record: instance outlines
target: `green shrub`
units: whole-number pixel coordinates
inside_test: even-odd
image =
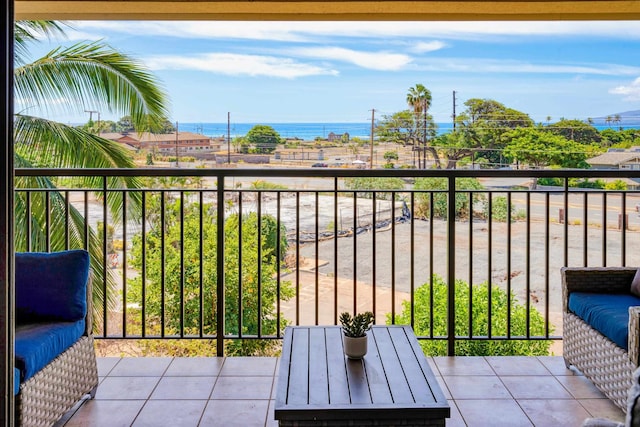
[[[448,199],[448,195],[446,191],[448,188],[448,182],[447,178],[416,178],[414,186],[414,190],[423,190],[427,192],[423,193],[418,193],[415,198],[415,216],[418,218],[429,218],[431,209],[430,205],[431,201],[429,191],[434,191],[433,196],[433,214],[435,218],[447,219]],[[469,218],[471,213],[471,207],[469,201],[469,195],[466,193],[457,193],[455,197],[455,206],[456,218],[460,219]],[[480,182],[475,178],[456,178],[456,190],[480,190],[484,188]],[[474,204],[482,201],[486,199],[486,195],[479,193],[473,193],[472,200]]]
[[[217,268],[217,221],[214,207],[208,203],[202,206],[202,219],[199,203],[187,203],[182,210],[179,199],[166,201],[164,208],[164,230],[161,226],[158,194],[148,198],[147,219],[149,225],[145,236],[138,234],[132,240],[129,266],[142,273],[143,254],[146,263],[144,293],[141,274],[127,279],[127,301],[132,307],[145,305],[146,327],[149,334],[160,334],[161,317],[165,324],[165,335],[175,335],[182,325],[186,335],[197,335],[201,328],[204,334],[211,335],[216,334]],[[278,224],[272,216],[264,215],[259,220],[255,212],[242,216],[242,242],[240,242],[240,218],[238,214],[230,214],[225,221],[225,335],[257,335],[259,318],[263,335],[274,335],[276,331],[277,265],[283,259],[287,249],[286,230],[282,228],[280,234],[280,254],[276,253]],[[229,355],[248,354],[270,354],[274,340],[247,340],[238,343],[228,342],[227,347]],[[290,282],[279,282],[281,300],[287,300],[293,293]],[[131,334],[140,333],[139,326],[131,326]],[[258,221],[261,221],[261,236],[258,240]],[[241,308],[239,304],[240,292],[239,283],[242,287]],[[258,244],[262,254],[258,260]],[[258,283],[262,286],[258,297]],[[199,280],[202,268],[202,286]],[[242,321],[241,331],[239,317]]]
[[[377,191],[376,198],[389,200],[391,196],[391,193],[382,191],[385,190],[403,190],[405,187],[405,182],[400,178],[392,178],[365,177],[361,178],[344,178],[344,184],[347,189],[356,191],[363,190],[357,193],[357,197],[362,198],[373,198],[373,191]]]
[[[510,208],[507,207],[507,196],[496,196],[492,198],[491,209],[491,220],[499,222],[506,222],[509,214],[512,222],[524,219],[527,214],[523,211],[516,211],[515,206],[511,204]],[[482,215],[484,219],[489,219],[489,204],[486,200],[483,205],[483,211]]]
[[[491,288],[491,334],[495,339],[470,340],[466,339],[457,339],[455,347],[455,354],[468,356],[487,355],[524,355],[529,356],[549,354],[550,340],[503,339],[507,336],[507,307],[511,307],[510,333],[512,337],[527,337],[527,312],[525,306],[517,302],[513,295],[509,295],[499,287],[494,284]],[[455,284],[455,333],[457,337],[488,337],[488,296],[489,286],[485,283],[470,287],[466,282],[458,280]],[[429,283],[425,283],[416,290],[414,301],[415,331],[416,335],[429,336],[432,326],[434,336],[447,337],[447,316],[448,286],[441,277],[433,275],[433,295]],[[545,334],[544,318],[535,308],[531,308],[529,314],[530,327],[529,332],[530,336],[539,337]],[[420,340],[424,353],[430,356],[447,354],[447,340]],[[411,310],[410,301],[404,301],[402,313],[395,317],[395,324],[411,324]],[[470,315],[469,310],[470,292],[472,293],[471,334],[469,330]],[[391,323],[391,317],[387,314],[387,323]],[[433,297],[433,309],[429,304]],[[433,314],[433,326],[430,322]],[[550,332],[554,331],[550,324]]]

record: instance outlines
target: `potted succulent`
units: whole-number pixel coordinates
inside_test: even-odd
[[[351,359],[361,359],[367,352],[367,337],[366,333],[371,327],[374,320],[374,314],[368,311],[352,316],[347,312],[340,313],[340,321],[342,326],[343,334],[344,351],[346,356]]]

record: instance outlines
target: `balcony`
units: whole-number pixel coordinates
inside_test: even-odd
[[[178,358],[125,358],[110,357],[98,359],[98,365],[101,381],[95,400],[85,402],[77,411],[58,423],[58,427],[85,426],[146,425],[161,426],[278,426],[273,417],[273,402],[278,362],[276,357]],[[447,426],[579,426],[586,417],[605,417],[623,422],[625,416],[615,405],[601,395],[590,382],[573,370],[567,370],[561,357],[515,357],[436,357],[427,358],[451,406],[451,417],[447,421]]]
[[[94,322],[102,380],[96,400],[81,407],[66,425],[93,425],[122,416],[125,425],[163,414],[179,414],[209,425],[232,425],[216,408],[223,405],[234,421],[256,419],[247,425],[273,425],[270,407],[279,343],[286,325],[336,324],[340,311],[374,311],[377,323],[408,323],[433,356],[429,360],[447,395],[454,403],[449,425],[484,425],[488,405],[509,425],[578,425],[585,416],[602,416],[622,420],[623,414],[575,371],[565,369],[561,356],[561,305],[560,270],[562,266],[640,265],[638,191],[579,188],[568,185],[586,178],[635,178],[634,171],[551,171],[280,169],[180,169],[112,170],[16,170],[16,249],[21,250],[58,250],[79,245],[94,251],[96,318]],[[170,348],[186,352],[192,347],[208,348],[207,360],[148,356]],[[79,175],[95,176],[94,188],[75,188],[72,177]],[[513,356],[459,357],[477,347]],[[34,178],[53,179],[59,188],[53,190],[34,185]],[[272,357],[229,357],[244,354],[266,354]],[[147,356],[143,359],[107,357],[113,355]],[[539,185],[552,177],[560,186]],[[244,376],[256,378],[248,388]],[[179,401],[172,390],[183,391]]]

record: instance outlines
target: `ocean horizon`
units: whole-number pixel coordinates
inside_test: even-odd
[[[351,122],[311,123],[268,123],[230,123],[230,134],[231,138],[246,135],[249,130],[254,126],[258,124],[266,125],[270,126],[279,133],[282,138],[296,138],[304,140],[314,140],[317,136],[326,139],[330,133],[339,134],[349,133],[350,138],[356,137],[369,139],[371,135],[371,122]],[[179,131],[193,132],[203,134],[212,137],[227,137],[227,123],[179,123]],[[452,129],[452,123],[438,123],[438,134],[450,132]]]
[[[271,126],[285,139],[299,139],[307,141],[311,141],[318,137],[327,139],[330,133],[339,134],[349,133],[350,138],[357,137],[369,140],[371,133],[371,122],[331,122],[323,123],[319,122],[299,123],[272,123],[264,122],[262,123],[231,123],[229,131],[231,138],[243,136],[255,125],[260,124]],[[199,133],[211,137],[227,137],[227,123],[205,122],[195,123],[179,123],[179,131]],[[453,123],[437,122],[437,135],[451,132],[453,128]],[[606,129],[618,129],[620,125],[593,125],[600,131]],[[640,125],[624,125],[623,129],[639,129]]]

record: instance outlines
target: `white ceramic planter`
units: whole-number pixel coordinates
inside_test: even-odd
[[[354,338],[355,337],[348,337],[343,335],[344,352],[347,357],[351,359],[360,359],[366,355],[367,351],[367,336]]]

